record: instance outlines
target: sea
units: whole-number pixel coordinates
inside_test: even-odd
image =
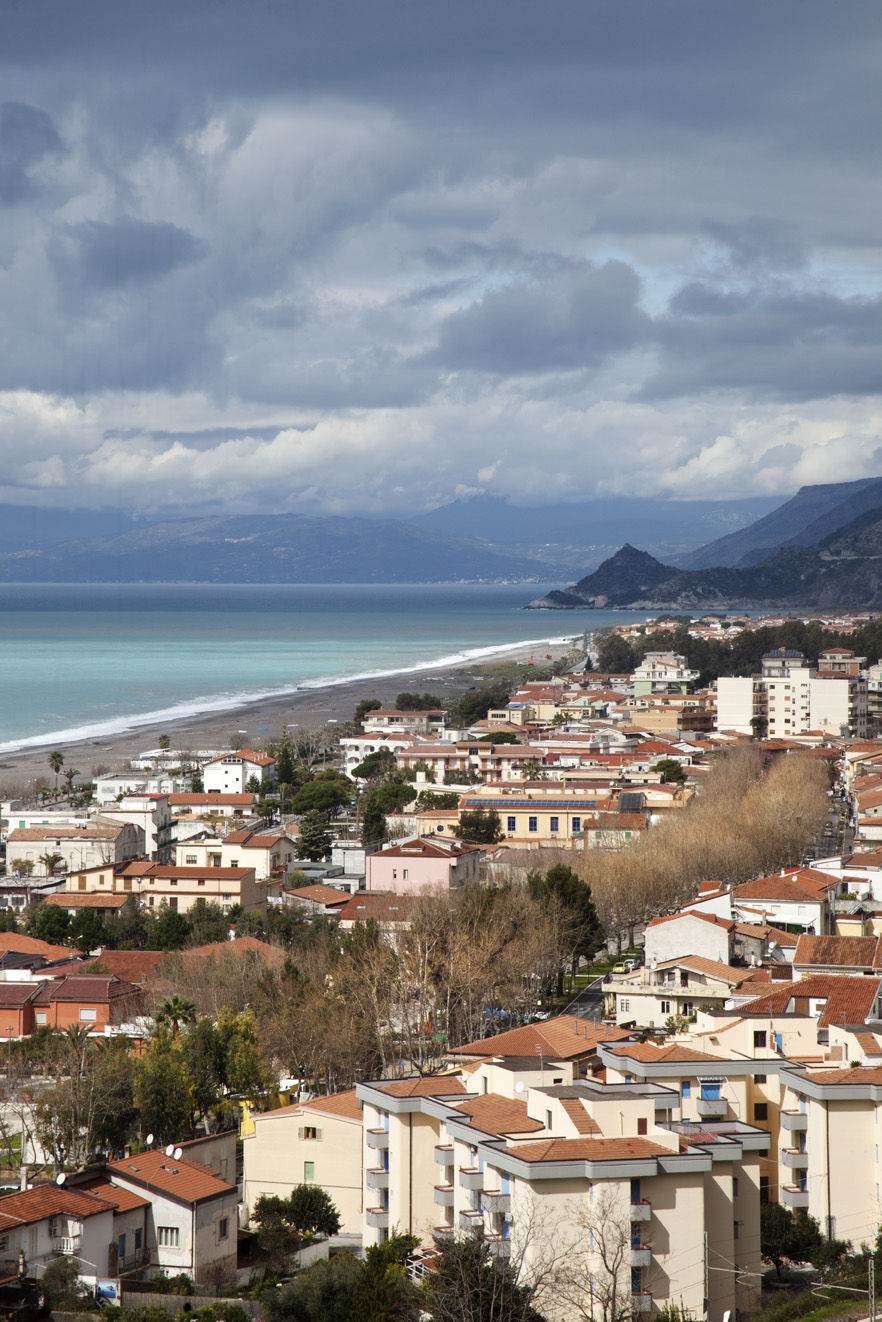
[[[85,739],[97,740],[143,726],[234,709],[254,701],[356,680],[401,673],[404,690],[408,671],[430,668],[442,677],[445,669],[525,644],[535,647],[537,664],[543,659],[542,643],[645,617],[645,613],[620,611],[525,612],[524,606],[557,584],[271,585],[178,584],[0,585],[0,753]]]

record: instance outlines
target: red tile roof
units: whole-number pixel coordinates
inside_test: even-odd
[[[509,1145],[506,1151],[529,1162],[586,1160],[594,1161],[640,1159],[670,1154],[670,1150],[645,1138],[584,1138],[572,1139],[557,1138]]]
[[[882,967],[882,954],[878,937],[824,936],[805,934],[799,937],[793,959],[794,965],[824,965],[828,966],[876,968]]]
[[[453,1054],[481,1055],[487,1057],[536,1056],[538,1062],[537,1048],[541,1047],[545,1058],[572,1059],[595,1053],[598,1043],[627,1040],[631,1036],[626,1030],[604,1025],[597,1025],[587,1020],[569,1015],[561,1015],[554,1018],[509,1030],[505,1032],[456,1047]]]
[[[193,1204],[224,1195],[236,1198],[236,1189],[219,1178],[211,1168],[186,1158],[175,1159],[165,1155],[163,1150],[153,1150],[108,1163],[107,1169],[112,1179],[131,1181],[140,1186],[151,1189],[182,1203]]]
[[[145,950],[140,951],[105,950],[98,958],[87,965],[84,971],[93,971],[93,966],[100,966],[99,971],[106,971],[124,981],[140,984],[146,982],[166,956],[166,952]]]
[[[3,932],[0,935],[0,952],[11,951],[24,954],[43,955],[48,960],[56,960],[70,956],[72,952],[67,947],[52,945],[41,940],[17,933]]]
[[[263,767],[274,765],[276,759],[248,748],[243,748],[227,752],[209,760],[205,765],[214,765],[235,759]]]
[[[150,1202],[132,1190],[113,1184],[106,1180],[98,1179],[74,1186],[110,1204],[119,1212],[124,1212],[149,1207]]]
[[[362,1120],[362,1104],[357,1099],[355,1089],[350,1089],[338,1093],[314,1098],[308,1101],[294,1103],[266,1112],[252,1115],[256,1122],[297,1113],[317,1111],[326,1114],[341,1116],[348,1119]]]
[[[774,990],[740,1006],[737,1013],[741,1016],[757,1016],[764,1017],[777,1014],[794,1013],[792,1002],[814,1000],[826,1002],[818,1022],[818,1027],[864,1024],[870,1014],[882,983],[879,978],[867,976],[817,975],[807,977],[795,982],[784,982],[775,985]]]
[[[291,889],[288,893],[298,898],[336,907],[344,905],[350,898],[350,893],[321,883],[315,883]]]
[[[661,1046],[648,1042],[644,1043],[632,1043],[612,1048],[613,1055],[648,1063],[661,1062],[675,1064],[684,1064],[720,1061],[725,1058],[698,1051],[685,1046],[676,1044]]]
[[[430,1076],[375,1083],[373,1086],[393,1096],[400,1097],[415,1097],[452,1096],[466,1092],[458,1076],[452,1075],[443,1075],[441,1076]]]
[[[34,1186],[30,1189],[0,1197],[0,1233],[6,1233],[24,1224],[33,1224],[55,1215],[68,1214],[80,1219],[111,1211],[113,1205],[85,1192],[52,1184]]]
[[[463,1112],[474,1126],[483,1132],[498,1135],[529,1133],[543,1128],[542,1123],[531,1118],[528,1114],[525,1102],[490,1093],[459,1103],[454,1103],[457,1109]]]
[[[42,983],[41,990],[34,1003],[42,1005],[56,1002],[92,1004],[104,1004],[130,996],[140,997],[142,989],[130,983],[124,982],[112,975],[77,973],[55,980]]]

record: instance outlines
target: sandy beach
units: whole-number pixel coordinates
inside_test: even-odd
[[[480,681],[495,660],[529,661],[531,655],[537,667],[566,654],[569,646],[559,643],[542,644],[542,649],[504,646],[479,660],[452,667],[406,670],[378,678],[364,678],[297,690],[288,695],[259,700],[229,710],[147,725],[98,739],[72,741],[4,753],[0,762],[0,798],[34,793],[35,781],[53,782],[46,758],[56,746],[64,755],[66,767],[76,767],[84,780],[105,771],[128,769],[129,760],[155,747],[160,734],[169,734],[172,749],[188,753],[203,749],[243,746],[259,748],[280,736],[284,729],[314,729],[330,722],[347,722],[360,699],[374,697],[391,706],[400,691],[434,692],[444,700]]]

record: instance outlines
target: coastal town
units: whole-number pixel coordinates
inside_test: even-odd
[[[49,750],[35,792],[2,801],[0,1034],[7,1044],[0,1102],[0,1158],[9,1191],[0,1200],[4,1257],[21,1288],[61,1288],[74,1296],[145,1302],[176,1279],[206,1298],[232,1299],[282,1319],[308,1281],[331,1283],[344,1262],[397,1264],[390,1317],[441,1290],[451,1255],[473,1255],[543,1319],[755,1315],[786,1264],[797,1264],[804,1281],[865,1278],[881,1222],[878,1132],[882,1100],[882,662],[845,644],[870,645],[877,618],[851,617],[659,619],[624,625],[545,655],[487,665],[448,695],[404,691],[389,705],[365,693],[346,722],[288,729],[265,745],[181,750],[171,732],[127,762],[86,778],[61,749]],[[753,672],[711,675],[713,656],[757,655]]]

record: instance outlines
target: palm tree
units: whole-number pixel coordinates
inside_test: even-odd
[[[48,761],[50,768],[55,773],[55,788],[57,794],[59,774],[64,763],[64,755],[59,751],[55,750],[49,754]]]
[[[68,795],[73,792],[75,778],[81,773],[75,768],[68,768],[64,773],[64,778],[66,782]]]
[[[196,1018],[196,1008],[194,1004],[176,992],[167,998],[160,1004],[154,1016],[156,1024],[168,1026],[173,1036],[177,1035],[182,1024],[192,1024]]]
[[[63,854],[50,851],[40,855],[40,861],[44,863],[47,875],[52,876],[57,865],[63,861]]]

